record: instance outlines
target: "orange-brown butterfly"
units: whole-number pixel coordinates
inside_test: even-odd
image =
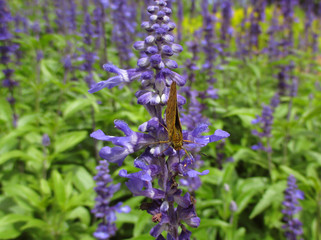
[[[166,121],[168,136],[168,141],[171,145],[176,151],[183,149],[189,157],[191,157],[183,146],[183,142],[188,142],[192,143],[194,142],[188,140],[184,140],[183,137],[182,128],[179,116],[177,100],[177,95],[176,82],[172,82],[170,89],[169,98],[167,103],[166,114]]]
[[[174,149],[178,151],[182,149],[183,147],[183,140],[182,127],[180,122],[178,108],[177,99],[177,95],[176,82],[171,83],[169,98],[167,103],[166,114],[166,122],[168,134],[168,140],[171,144]]]

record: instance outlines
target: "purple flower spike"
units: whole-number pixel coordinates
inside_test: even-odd
[[[264,105],[263,108],[261,116],[256,115],[256,119],[252,120],[251,124],[257,124],[259,125],[261,129],[260,131],[256,130],[252,130],[252,134],[257,136],[260,138],[260,142],[257,144],[252,146],[253,151],[254,150],[262,150],[266,152],[271,152],[271,148],[268,142],[266,147],[263,143],[263,139],[268,139],[272,136],[271,135],[273,120],[273,114],[275,110],[279,103],[279,95],[277,92],[272,99],[270,105]]]
[[[284,193],[284,197],[285,199],[283,202],[284,209],[282,210],[283,216],[284,214],[283,221],[286,223],[281,227],[285,230],[284,234],[286,238],[286,239],[291,240],[300,239],[300,235],[304,234],[303,233],[302,227],[302,223],[297,219],[293,216],[301,210],[298,199],[303,200],[304,198],[304,193],[300,190],[297,189],[296,180],[294,176],[290,175],[288,178],[288,186]]]
[[[110,202],[112,197],[116,191],[118,191],[120,187],[120,183],[115,185],[109,183],[113,181],[109,173],[109,165],[107,161],[100,161],[100,165],[97,168],[98,172],[94,179],[96,182],[96,187],[94,188],[97,194],[96,200],[96,204],[92,212],[95,216],[95,217],[104,220],[98,226],[98,227],[94,233],[94,237],[99,240],[103,240],[108,239],[115,234],[117,229],[114,223],[116,220],[116,212],[122,213],[128,213],[131,209],[127,206],[122,206],[122,203],[120,202],[114,206],[110,206]]]
[[[142,196],[149,198],[151,202],[145,202],[140,206],[141,210],[145,210],[152,215],[151,221],[156,224],[149,233],[158,240],[164,240],[166,235],[168,240],[184,240],[190,239],[191,233],[185,228],[184,223],[195,228],[199,226],[200,220],[195,211],[195,202],[188,192],[184,194],[178,187],[179,180],[184,185],[188,185],[189,190],[194,191],[201,186],[200,176],[208,174],[208,169],[200,172],[191,168],[201,165],[200,156],[196,154],[209,143],[229,137],[229,133],[222,130],[216,130],[214,134],[205,136],[201,135],[208,130],[208,121],[201,116],[199,109],[203,107],[195,98],[217,98],[216,90],[212,87],[202,94],[186,90],[186,96],[192,96],[193,110],[190,114],[194,114],[193,120],[189,122],[187,130],[182,131],[183,139],[181,143],[184,148],[174,148],[172,140],[169,136],[166,121],[163,116],[164,108],[169,99],[170,87],[174,82],[180,87],[184,86],[188,78],[182,76],[172,70],[178,68],[178,63],[170,58],[183,51],[182,46],[174,42],[173,30],[176,26],[170,19],[172,11],[167,4],[167,0],[154,0],[147,10],[150,19],[140,25],[147,31],[148,36],[134,44],[134,49],[140,51],[141,56],[137,61],[137,69],[121,69],[111,64],[104,64],[103,69],[116,75],[107,80],[94,84],[88,92],[93,93],[105,88],[110,88],[130,83],[135,80],[141,81],[141,89],[135,93],[138,103],[143,105],[151,116],[150,120],[142,124],[138,128],[140,132],[133,132],[125,122],[119,120],[115,120],[115,127],[122,131],[125,135],[120,137],[107,135],[101,130],[94,131],[90,136],[96,139],[113,143],[114,147],[105,146],[100,151],[100,156],[110,162],[120,165],[128,155],[143,149],[143,153],[135,159],[134,166],[139,170],[131,173],[124,169],[119,171],[119,176],[128,179],[126,185],[134,196]],[[118,12],[125,3],[121,0],[112,4],[113,12]],[[182,96],[177,93],[177,104],[179,108],[188,101]],[[98,233],[105,238],[104,227],[100,226],[103,230]],[[110,214],[108,218],[114,220],[114,215]],[[182,123],[187,122],[188,116],[184,122],[182,117]],[[187,149],[190,153],[185,155]],[[118,31],[116,26],[113,31]]]

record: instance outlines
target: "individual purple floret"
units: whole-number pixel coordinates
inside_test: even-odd
[[[128,179],[126,185],[133,195],[148,197],[150,201],[142,204],[141,209],[152,215],[151,221],[157,223],[149,233],[157,239],[165,239],[162,234],[163,230],[167,232],[167,239],[190,239],[191,233],[185,228],[184,223],[192,227],[198,227],[200,221],[195,212],[195,202],[188,192],[184,194],[175,178],[183,179],[188,182],[208,173],[208,169],[200,172],[193,169],[193,159],[185,152],[195,153],[208,144],[229,137],[228,133],[222,130],[216,130],[214,134],[203,136],[202,134],[208,131],[208,124],[200,122],[190,129],[182,131],[184,141],[182,142],[184,149],[175,149],[169,141],[165,118],[161,115],[169,97],[169,88],[174,81],[179,86],[183,86],[187,80],[173,70],[179,66],[171,57],[183,50],[181,46],[175,43],[172,32],[176,25],[170,19],[172,11],[167,6],[167,0],[155,0],[147,9],[149,16],[149,21],[143,22],[142,26],[149,34],[144,41],[139,41],[134,44],[134,48],[143,53],[137,62],[137,68],[123,70],[111,64],[105,64],[104,69],[116,75],[107,80],[95,84],[88,92],[93,93],[105,88],[111,88],[132,82],[136,80],[140,81],[142,86],[140,90],[136,92],[137,102],[145,107],[152,118],[138,127],[139,132],[135,132],[124,122],[120,120],[115,120],[115,127],[125,134],[121,137],[106,135],[100,129],[90,134],[94,139],[112,142],[116,146],[112,147],[107,146],[102,148],[99,153],[103,159],[121,165],[128,155],[140,151],[144,153],[135,159],[134,166],[140,171],[129,174],[125,169],[119,171],[120,176]],[[178,94],[177,101],[178,106],[183,105],[187,100]],[[195,190],[200,183],[195,181]]]
[[[116,218],[116,212],[121,213],[126,213],[130,212],[130,208],[127,206],[122,206],[122,203],[120,202],[113,206],[110,206],[110,202],[115,192],[119,190],[121,184],[119,183],[115,185],[110,183],[113,181],[109,173],[109,164],[105,159],[104,161],[100,161],[100,165],[96,168],[98,172],[94,179],[96,182],[96,187],[93,189],[97,192],[97,197],[95,198],[96,204],[92,212],[96,218],[103,220],[98,226],[98,227],[93,235],[96,239],[100,240],[104,240],[108,239],[114,235],[115,235],[117,229],[115,224]]]
[[[284,208],[282,211],[283,215],[283,222],[285,222],[285,224],[281,227],[285,230],[284,234],[287,240],[302,240],[303,238],[299,237],[303,234],[302,225],[302,224],[299,219],[295,218],[294,215],[301,211],[302,208],[299,205],[299,199],[302,200],[304,199],[304,194],[301,190],[297,190],[296,179],[292,174],[288,178],[288,183],[287,188],[284,192],[284,200],[282,204],[283,204]]]

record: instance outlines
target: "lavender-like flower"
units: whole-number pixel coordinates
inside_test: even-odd
[[[98,140],[109,141],[118,146],[112,147],[103,147],[100,151],[100,156],[108,161],[121,165],[126,157],[130,154],[144,149],[143,154],[134,160],[134,166],[140,169],[140,172],[129,173],[125,170],[120,170],[120,176],[128,179],[127,186],[134,196],[144,196],[151,199],[151,202],[142,204],[141,209],[146,211],[153,216],[152,221],[158,224],[153,227],[149,234],[158,239],[165,239],[162,235],[162,231],[167,231],[167,239],[190,239],[191,234],[182,223],[184,222],[191,227],[198,227],[200,220],[195,213],[195,203],[188,192],[182,196],[182,190],[178,188],[177,176],[185,180],[209,173],[207,170],[199,172],[192,169],[192,159],[188,156],[184,158],[184,150],[176,150],[168,140],[168,134],[164,126],[166,121],[162,117],[162,110],[168,100],[169,94],[169,88],[174,81],[179,86],[183,86],[186,81],[182,76],[173,71],[179,65],[170,57],[181,52],[183,47],[174,43],[174,38],[172,32],[175,27],[174,23],[170,21],[171,9],[167,7],[167,0],[155,0],[147,9],[150,16],[148,22],[143,22],[142,26],[149,34],[144,41],[139,41],[134,44],[134,48],[144,53],[137,62],[138,67],[134,69],[122,70],[111,64],[105,64],[104,69],[117,75],[107,80],[95,84],[88,92],[93,93],[106,87],[110,88],[137,80],[141,81],[142,89],[136,92],[137,102],[145,106],[152,118],[138,127],[140,132],[133,131],[124,121],[115,120],[115,127],[123,132],[125,136],[121,137],[106,135],[100,130],[93,132],[90,136]],[[184,141],[188,139],[188,143],[183,142],[186,151],[194,152],[209,143],[228,137],[228,133],[222,130],[216,130],[214,134],[207,136],[201,135],[208,130],[208,124],[200,123],[190,130],[182,132]],[[179,95],[177,102],[179,106],[185,103],[185,99]],[[154,186],[153,181],[158,181],[158,188]],[[179,235],[179,227],[182,231]]]
[[[286,223],[281,227],[285,230],[284,234],[287,240],[295,240],[299,239],[301,240],[303,239],[299,236],[303,235],[302,224],[299,219],[295,218],[294,215],[303,209],[299,206],[299,204],[298,199],[303,200],[304,198],[304,193],[300,190],[297,189],[296,180],[294,176],[290,175],[288,178],[288,183],[287,188],[284,192],[284,199],[283,203],[284,209],[282,210],[283,216],[284,214],[283,221]]]
[[[98,172],[94,179],[96,182],[96,187],[94,188],[98,196],[95,198],[96,204],[92,211],[97,219],[102,219],[102,220],[94,234],[94,237],[99,240],[104,240],[108,239],[114,235],[115,235],[117,229],[115,224],[116,218],[116,212],[121,213],[126,213],[130,212],[130,208],[127,206],[122,206],[122,203],[120,202],[113,206],[110,206],[110,202],[112,197],[116,191],[118,191],[120,187],[120,183],[115,185],[110,183],[113,181],[109,173],[109,165],[106,160],[100,161],[100,165],[96,168]]]
[[[262,21],[264,21],[265,17],[265,8],[267,3],[266,0],[261,0],[263,1],[252,1],[254,8],[250,16],[250,23],[249,42],[249,49],[251,49],[255,46],[257,50],[259,47],[259,35],[262,33],[260,23]]]
[[[4,74],[4,78],[2,82],[3,87],[8,88],[9,92],[7,99],[10,105],[12,112],[12,118],[13,126],[16,127],[17,125],[17,121],[18,117],[16,113],[15,104],[14,91],[14,87],[18,85],[18,82],[13,79],[14,70],[9,67],[11,60],[11,55],[14,54],[18,47],[18,45],[11,43],[11,39],[13,36],[9,30],[8,24],[14,20],[6,4],[6,1],[0,0],[0,58],[0,63],[6,67],[2,70]]]
[[[67,20],[69,33],[75,33],[75,32],[77,29],[76,16],[77,18],[77,5],[74,0],[68,0],[68,7],[66,13],[66,18]]]
[[[55,20],[55,24],[56,22],[58,32],[64,34],[66,33],[65,20],[66,15],[65,14],[66,5],[64,4],[68,3],[64,0],[56,0],[55,2],[54,0],[55,10],[56,17]]]
[[[283,24],[283,29],[287,29],[288,34],[287,35],[283,40],[283,43],[282,43],[284,50],[283,49],[283,53],[286,57],[291,51],[291,48],[293,48],[293,26],[292,26],[295,19],[294,18],[294,6],[298,4],[298,0],[281,0],[280,2],[282,14],[283,14],[284,21]]]
[[[261,131],[254,130],[253,129],[252,134],[257,136],[262,140],[257,144],[252,146],[253,151],[254,150],[262,150],[266,152],[271,152],[271,148],[269,142],[269,138],[271,138],[271,133],[273,121],[273,114],[276,107],[278,106],[279,102],[279,95],[275,94],[273,98],[271,100],[270,105],[264,105],[263,108],[261,116],[257,116],[257,118],[251,122],[253,123],[251,124],[259,124],[261,129]],[[267,138],[267,144],[266,147],[263,143],[263,138]]]
[[[94,28],[91,22],[91,18],[89,13],[87,12],[85,15],[84,22],[81,33],[85,46],[82,48],[83,54],[77,59],[83,61],[83,63],[80,67],[80,69],[86,72],[87,72],[87,76],[85,78],[86,84],[90,87],[95,84],[94,80],[93,79],[93,66],[95,62],[99,59],[95,52],[91,51],[93,50],[92,44],[93,40],[96,36],[94,33]]]
[[[232,2],[229,0],[224,0],[221,5],[222,13],[221,35],[221,39],[223,42],[222,46],[225,48],[228,46],[228,43],[233,33],[233,29],[231,25],[231,20],[233,16]]]
[[[267,51],[270,59],[272,59],[277,57],[281,54],[280,53],[278,48],[280,43],[279,42],[277,38],[277,34],[280,30],[279,17],[279,12],[277,6],[274,6],[273,15],[274,16],[271,20],[270,26],[268,30],[269,40],[267,48]]]
[[[51,26],[49,18],[49,14],[48,10],[50,7],[48,1],[49,0],[44,0],[43,3],[43,16],[42,14],[45,24],[45,32],[48,33],[52,33],[53,31],[52,27]]]
[[[177,11],[178,9],[177,14],[178,21],[177,28],[177,41],[180,42],[181,42],[182,38],[182,24],[184,16],[184,11],[183,4],[182,0],[177,0]]]
[[[220,45],[215,43],[214,44],[215,37],[214,33],[215,25],[217,20],[216,17],[212,16],[209,11],[208,2],[208,0],[202,0],[202,6],[203,24],[204,40],[202,44],[203,44],[203,48],[206,56],[205,63],[203,64],[203,68],[206,72],[207,80],[209,83],[211,85],[217,81],[214,77],[214,63],[217,57],[218,53],[222,53],[222,49]]]
[[[118,51],[120,63],[121,67],[128,67],[130,59],[134,56],[132,51],[130,47],[133,41],[134,31],[135,33],[136,25],[135,12],[131,11],[132,7],[129,4],[127,0],[112,0],[111,3],[112,15],[113,27],[112,36],[112,40],[116,45]]]
[[[51,143],[50,136],[49,138],[48,134],[43,134],[42,139],[42,145],[46,147],[50,145]]]

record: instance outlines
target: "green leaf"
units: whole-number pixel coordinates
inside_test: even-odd
[[[260,166],[263,168],[267,169],[268,167],[268,163],[267,159],[263,158],[260,158],[258,154],[255,152],[247,148],[240,148],[233,156],[233,157],[236,162],[242,160],[245,162],[255,164]]]
[[[51,190],[47,180],[43,179],[40,179],[40,188],[43,195],[47,195],[47,196],[51,195]]]
[[[86,108],[87,107],[91,105],[91,103],[88,99],[84,99],[80,98],[82,99],[76,99],[76,100],[72,102],[69,102],[65,105],[68,106],[64,109],[63,114],[64,118],[66,119],[73,116],[75,113]]]
[[[243,227],[238,229],[237,230],[234,237],[235,240],[240,240],[244,239],[246,231],[247,230]]]
[[[210,183],[214,185],[219,185],[222,181],[223,172],[216,168],[209,168],[210,173],[204,176],[202,176],[202,182],[206,183]]]
[[[229,223],[218,219],[201,219],[200,226],[199,224],[199,229],[203,228],[214,227],[227,228],[231,227]]]
[[[55,149],[55,153],[59,153],[71,148],[86,138],[88,135],[87,131],[73,131],[75,132],[70,132],[63,134],[59,135],[55,141],[55,145],[54,147]]]
[[[230,182],[231,178],[232,179],[235,167],[235,164],[232,163],[227,165],[226,166],[224,169],[222,178],[222,182],[225,183]]]
[[[300,120],[300,124],[304,123],[309,120],[315,117],[319,117],[320,115],[321,109],[321,105],[314,107],[305,112]]]
[[[58,171],[54,170],[52,173],[51,180],[52,180],[54,195],[57,202],[63,210],[66,203],[67,198],[65,188],[65,183],[62,178]]]
[[[80,221],[84,224],[88,226],[90,223],[91,218],[90,214],[86,208],[84,207],[78,207],[69,212],[67,217],[65,218],[68,220],[73,220],[80,219]]]
[[[86,169],[82,167],[78,167],[75,172],[74,175],[73,181],[76,186],[80,191],[84,191],[90,189],[94,187],[95,183],[91,175]]]
[[[251,200],[258,192],[254,190],[253,190],[241,194],[237,196],[236,202],[237,204],[237,212],[235,213],[239,214],[242,213],[243,210],[247,207]]]
[[[21,231],[15,227],[14,223],[27,221],[31,218],[28,216],[16,214],[8,214],[1,218],[0,219],[0,239],[14,239],[18,237],[21,233]]]
[[[5,223],[1,223],[0,226],[0,239],[4,240],[7,239],[16,239],[21,233],[20,231],[15,228],[13,224]]]
[[[137,214],[137,211],[133,211],[133,209],[130,213],[124,214],[118,214],[117,217],[117,222],[124,223],[133,223],[133,224],[137,223],[139,216],[139,214]]]
[[[30,188],[26,186],[18,184],[8,184],[4,186],[4,192],[10,196],[11,196],[16,199],[19,205],[20,205],[26,209],[29,210],[31,205],[34,208],[39,209],[41,199],[37,192]]]
[[[213,199],[211,200],[207,200],[197,201],[197,209],[201,209],[212,208],[216,206],[222,205],[223,203],[223,201],[219,199]]]
[[[16,158],[20,159],[21,160],[28,160],[32,158],[32,157],[27,154],[23,151],[18,150],[15,150],[8,152],[1,155],[0,158],[0,165],[10,160],[12,160]]]
[[[25,215],[15,214],[10,214],[6,215],[0,219],[0,226],[1,226],[6,223],[9,224],[15,223],[18,222],[22,222],[30,220],[30,217]]]
[[[145,212],[141,211],[139,214],[138,219],[134,227],[133,234],[134,237],[138,237],[141,233],[142,234],[145,229],[147,224],[151,222],[151,217],[153,217]]]
[[[286,181],[281,181],[279,182],[274,184],[270,186],[269,187],[265,192],[262,198],[261,199],[254,208],[252,212],[249,217],[251,219],[252,219],[265,210],[273,203],[281,203],[283,198],[283,192],[286,187]]]
[[[280,169],[289,175],[293,175],[296,179],[302,182],[306,185],[309,185],[309,183],[308,179],[303,176],[303,175],[296,171],[284,165],[283,165],[279,167],[281,168]]]
[[[261,71],[257,64],[254,64],[249,62],[247,65],[248,65],[248,66],[254,74],[255,75],[257,79],[261,79]]]
[[[20,229],[25,230],[31,228],[38,228],[44,230],[50,228],[50,225],[42,220],[38,219],[31,219],[27,221],[27,223]]]

